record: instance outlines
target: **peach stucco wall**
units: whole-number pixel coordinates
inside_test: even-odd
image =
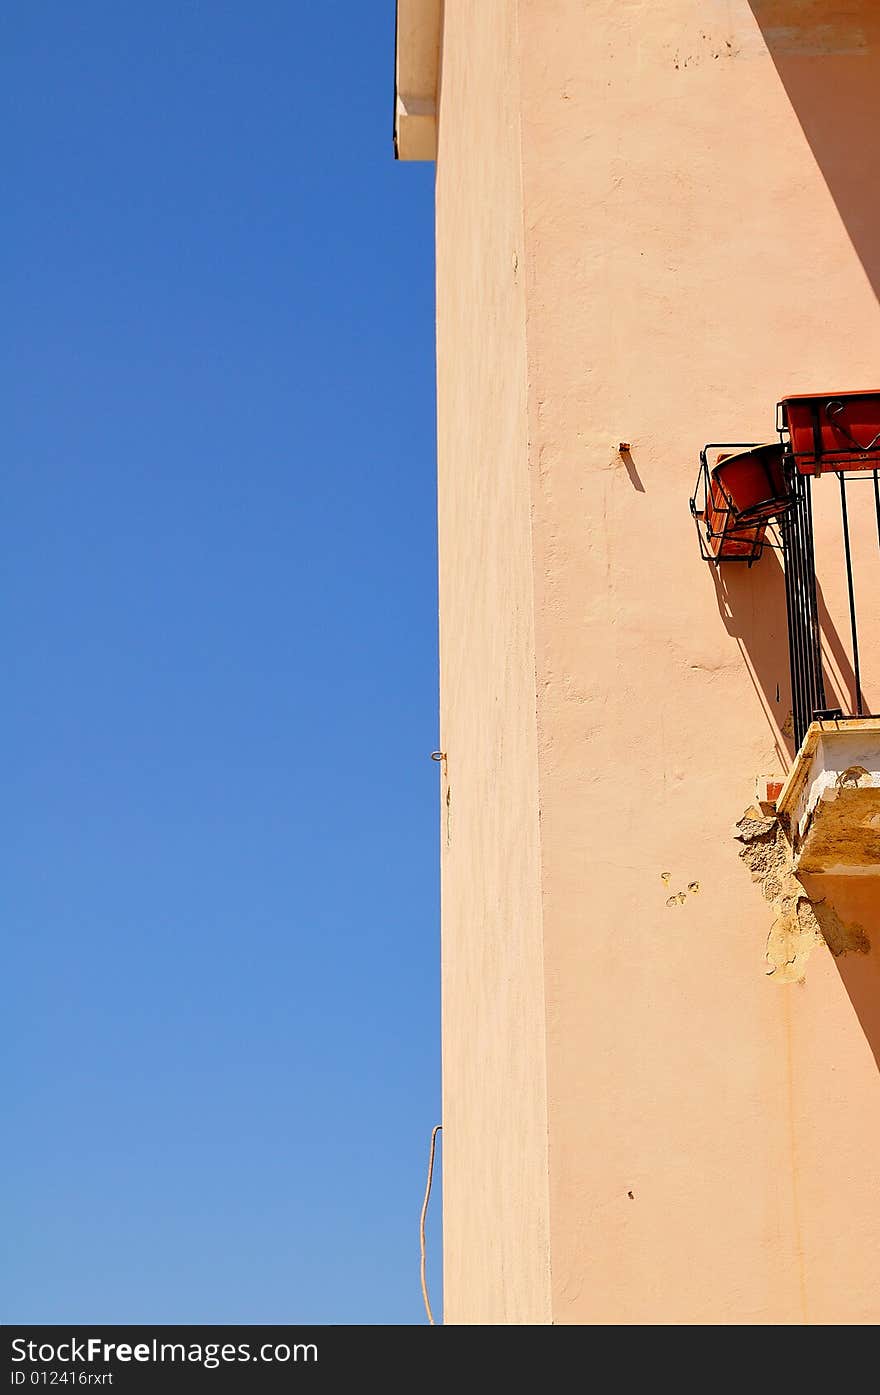
[[[514,7],[461,0],[447,12],[437,184],[439,475],[441,746],[448,755],[441,776],[445,1320],[452,1322],[549,1321],[550,1314],[545,1030],[541,930],[534,632],[526,402],[525,303],[523,289],[518,85]]]
[[[449,763],[443,786],[444,1198],[446,1321],[629,1323],[842,1323],[880,1320],[880,1075],[880,882],[830,888],[836,910],[872,947],[835,958],[818,944],[794,973],[770,972],[765,952],[774,912],[740,860],[731,828],[753,799],[755,777],[787,766],[789,691],[781,569],[775,555],[717,578],[699,557],[687,505],[704,441],[771,439],[775,400],[786,392],[876,386],[880,365],[877,132],[880,127],[880,6],[855,0],[445,0],[437,173],[439,470],[442,743]],[[845,685],[849,664],[834,480],[814,488],[827,654]],[[865,559],[863,675],[869,706],[880,707],[880,591],[872,507],[857,510],[855,550]]]

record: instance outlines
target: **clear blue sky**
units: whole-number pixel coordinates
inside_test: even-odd
[[[7,1046],[2,1319],[7,1322],[422,1322],[417,1231],[430,1129],[439,1118],[439,1035],[436,712],[432,168],[392,162],[393,0],[76,0],[5,0],[0,18],[3,124],[2,442],[4,1034]],[[439,1308],[439,1194],[435,1192],[431,1276]]]

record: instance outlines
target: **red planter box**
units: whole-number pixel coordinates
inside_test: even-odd
[[[880,391],[861,391],[835,394],[826,393],[789,397],[779,403],[780,427],[788,430],[797,470],[805,474],[819,474],[830,471],[874,470],[880,467]]]

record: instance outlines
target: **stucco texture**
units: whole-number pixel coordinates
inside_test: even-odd
[[[873,4],[752,0],[446,0],[437,169],[440,590],[442,743],[448,759],[442,797],[446,1315],[447,1321],[598,1323],[862,1323],[880,1320],[880,1190],[873,1161],[880,1151],[879,883],[830,889],[869,944],[837,956],[814,935],[800,974],[778,976],[767,956],[773,909],[740,857],[732,827],[754,799],[755,777],[785,771],[792,755],[783,578],[777,555],[717,574],[700,558],[687,503],[705,441],[772,439],[775,401],[787,393],[876,386],[880,349],[877,140],[880,117],[880,19]],[[836,481],[818,480],[814,490],[824,643],[832,689],[852,687]],[[880,707],[880,579],[873,508],[855,512],[866,706]]]
[[[448,756],[441,769],[444,1194],[444,1297],[447,1322],[547,1322],[550,1318],[546,1070],[540,893],[534,633],[526,399],[525,302],[523,293],[518,80],[514,6],[458,2],[446,11],[437,178],[437,311],[440,598],[441,746]]]

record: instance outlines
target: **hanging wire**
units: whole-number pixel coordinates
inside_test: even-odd
[[[426,1189],[420,1217],[420,1273],[422,1294],[428,1318],[430,1324],[435,1326],[435,1320],[433,1316],[428,1294],[426,1278],[426,1248],[425,1223],[432,1185],[436,1142],[437,1136],[443,1126],[438,1124],[433,1128],[431,1137]]]

